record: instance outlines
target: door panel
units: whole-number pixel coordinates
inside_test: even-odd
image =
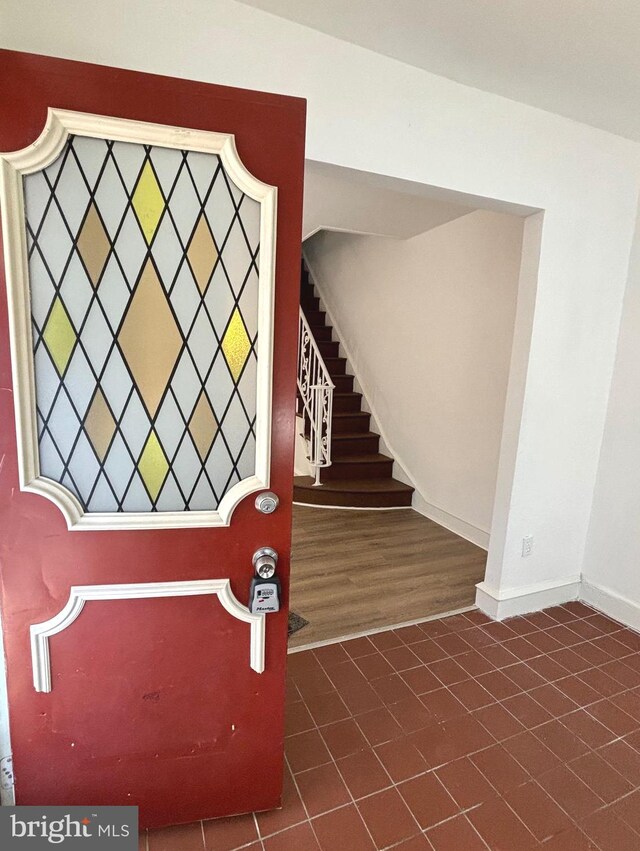
[[[34,468],[18,449],[13,422],[13,396],[24,426],[24,401],[12,384],[7,328],[16,297],[0,295],[0,362],[2,410],[0,490],[2,611],[7,659],[11,730],[18,804],[135,803],[141,806],[141,825],[152,826],[278,806],[281,785],[295,394],[295,370],[305,103],[294,99],[0,50],[3,103],[0,150],[22,150],[40,137],[50,109],[107,117],[104,134],[69,133],[50,165],[23,176],[31,307],[26,317],[32,339],[19,342],[33,359]],[[252,619],[246,608],[254,550],[267,544],[278,550],[284,605],[279,613]],[[35,623],[50,627],[34,658],[51,671],[50,691],[35,692],[28,631]],[[218,137],[232,133],[247,182],[221,149],[197,147],[200,131]],[[110,118],[161,128],[140,142],[119,137]],[[272,516],[256,512],[251,494],[262,485],[277,491],[281,505]],[[269,257],[268,201],[258,187],[277,187],[275,258]],[[262,626],[265,634],[263,673],[255,662]],[[275,261],[275,314],[268,272]],[[166,127],[185,130],[167,145]],[[51,621],[62,611],[63,629]]]

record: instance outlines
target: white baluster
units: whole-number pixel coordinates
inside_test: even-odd
[[[308,431],[307,443],[310,463],[315,471],[315,485],[320,485],[320,469],[331,465],[331,435],[333,394],[335,387],[301,307],[299,313],[298,366],[297,384],[299,396],[302,403],[301,415],[303,420],[305,437]]]

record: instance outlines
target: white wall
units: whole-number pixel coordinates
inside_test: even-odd
[[[508,435],[519,435],[512,458],[501,458],[493,532],[487,570],[487,587],[494,595],[538,584],[555,587],[581,572],[635,219],[640,165],[640,150],[636,143],[434,75],[229,0],[185,0],[181,4],[148,0],[106,0],[98,4],[77,0],[4,0],[0,14],[0,38],[3,46],[226,84],[299,95],[308,98],[308,158],[449,189],[478,198],[496,199],[545,210],[529,357],[520,370],[527,387],[521,388],[522,409],[508,410]],[[519,555],[524,534],[535,534],[535,553],[524,561]],[[536,254],[534,229],[525,228],[524,251]]]
[[[636,248],[632,260],[630,280],[626,296],[615,369],[601,454],[584,566],[585,596],[614,615],[640,629],[640,250]]]
[[[488,211],[476,211],[406,241],[321,232],[305,243],[304,250],[323,298],[337,322],[352,359],[352,365],[389,448],[417,490],[413,506],[486,546],[490,532],[512,344],[522,245],[523,219]]]
[[[471,208],[447,201],[430,197],[418,191],[422,186],[403,181],[393,181],[393,188],[387,185],[381,185],[374,175],[323,163],[307,160],[305,166],[305,177],[303,235],[304,239],[322,228],[402,238],[408,238],[466,214]]]

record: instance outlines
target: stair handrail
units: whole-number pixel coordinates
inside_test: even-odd
[[[320,485],[320,470],[331,465],[331,438],[333,395],[335,387],[302,308],[299,307],[299,322],[297,376],[298,395],[302,403],[302,410],[298,412],[302,417],[304,425],[303,433],[307,439],[308,460],[315,472],[315,485]]]

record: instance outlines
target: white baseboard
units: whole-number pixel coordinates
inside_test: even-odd
[[[637,631],[640,631],[640,604],[611,589],[583,579],[581,587],[580,598],[583,602],[594,607],[610,617]]]
[[[411,507],[417,512],[488,552],[490,537],[489,533],[449,513],[426,501],[416,489]]]
[[[518,588],[499,591],[491,588],[483,581],[476,586],[476,604],[481,611],[494,620],[500,620],[537,611],[571,601],[580,598],[581,580],[579,576],[559,581],[543,582]]]
[[[293,505],[309,508],[318,509],[324,509],[332,511],[359,511],[363,512],[400,511],[412,511],[412,506],[388,506],[384,507],[350,506],[325,505],[321,504],[309,503],[293,500]]]

